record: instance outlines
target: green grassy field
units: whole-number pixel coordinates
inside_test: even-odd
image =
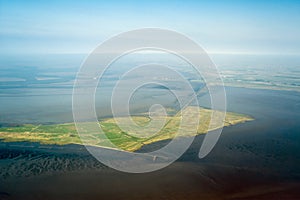
[[[109,141],[119,148],[120,148],[126,151],[136,151],[144,145],[164,140],[171,139],[175,137],[187,137],[206,133],[210,130],[220,128],[220,126],[212,121],[212,126],[209,128],[211,114],[214,112],[216,117],[223,116],[221,112],[203,108],[193,107],[187,107],[182,111],[189,117],[188,121],[194,119],[196,115],[200,114],[200,121],[197,128],[197,131],[192,131],[195,127],[190,124],[186,124],[182,129],[184,130],[182,134],[176,135],[179,129],[182,116],[178,114],[171,116],[164,116],[166,117],[156,116],[165,119],[166,123],[160,131],[155,134],[148,137],[139,137],[136,135],[130,133],[130,131],[126,132],[122,131],[117,124],[116,121],[122,122],[123,119],[125,121],[129,119],[125,117],[103,119],[98,122]],[[27,124],[15,127],[6,127],[0,128],[0,138],[5,142],[15,142],[19,141],[38,142],[44,144],[56,144],[60,145],[71,144],[83,144],[76,130],[74,123],[65,123],[67,124],[43,125],[35,125]],[[107,140],[100,133],[96,134],[91,134],[84,135],[85,144],[104,147],[110,147]],[[253,120],[251,117],[240,114],[227,112],[225,117],[224,126],[228,126]],[[153,119],[146,115],[132,117],[132,120],[137,124],[145,127]]]

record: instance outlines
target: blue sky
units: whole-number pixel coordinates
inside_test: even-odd
[[[151,1],[147,2],[133,1],[109,1],[105,2],[97,1],[7,1],[0,0],[0,54],[38,53],[88,53],[104,40],[118,33],[134,29],[148,27],[155,27],[171,29],[183,33],[195,40],[210,53],[291,54],[300,54],[300,1],[179,1]]]

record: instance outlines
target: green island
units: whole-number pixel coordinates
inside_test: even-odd
[[[211,130],[221,128],[220,126],[210,121],[212,113],[214,112],[215,116],[221,116],[225,114],[220,111],[216,111],[200,107],[188,106],[180,113],[185,113],[192,119],[196,114],[200,114],[200,120],[196,131],[191,131],[189,126],[183,127],[184,134],[176,135],[180,126],[181,116],[177,113],[170,115],[164,116],[166,122],[162,129],[157,133],[148,137],[137,137],[137,136],[121,130],[115,120],[128,120],[128,117],[108,118],[99,120],[99,124],[105,134],[105,138],[99,134],[91,133],[84,136],[84,144],[110,148],[107,142],[108,138],[110,142],[117,147],[123,150],[132,152],[138,150],[144,145],[164,140],[172,139],[175,137],[185,137],[194,136],[200,134],[204,134]],[[24,125],[12,127],[0,127],[0,139],[4,142],[19,142],[23,141],[34,142],[38,142],[42,144],[55,144],[59,145],[72,144],[83,144],[78,134],[74,123],[64,123],[66,124],[40,125],[24,124]],[[224,123],[224,127],[253,120],[250,116],[231,112],[227,112]],[[132,116],[132,120],[137,124],[141,126],[145,126],[154,119],[145,114],[139,114],[141,115]],[[194,125],[193,130],[196,129]]]

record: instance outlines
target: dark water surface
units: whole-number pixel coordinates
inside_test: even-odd
[[[300,93],[295,92],[251,89],[227,87],[227,94],[228,111],[247,114],[255,118],[255,121],[224,128],[223,132],[217,144],[211,153],[202,160],[197,157],[204,136],[197,136],[193,144],[185,154],[176,162],[164,169],[156,172],[144,174],[128,174],[115,171],[104,166],[88,154],[83,147],[76,145],[57,146],[53,145],[41,145],[33,143],[0,143],[0,199],[300,199],[300,154]],[[148,151],[160,146],[163,142],[144,146],[140,151]],[[205,105],[206,96],[199,100]],[[70,115],[68,109],[63,115]],[[40,115],[47,115],[47,112],[41,112]],[[54,116],[58,114],[52,110]]]

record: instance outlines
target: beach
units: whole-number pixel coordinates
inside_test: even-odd
[[[299,138],[300,127],[299,120],[299,113],[293,111],[299,108],[299,93],[294,92],[237,88],[227,88],[228,110],[232,112],[238,112],[254,117],[254,121],[224,128],[221,136],[217,144],[211,153],[203,159],[198,159],[198,152],[204,136],[198,135],[192,145],[180,159],[166,168],[155,172],[143,174],[131,174],[119,172],[108,168],[89,155],[83,146],[77,145],[43,145],[36,143],[1,143],[1,182],[0,191],[3,199],[83,199],[97,199],[101,198],[108,199],[142,199],[231,199],[298,199],[300,195],[298,190],[299,186],[300,173],[298,165],[300,160],[300,156],[295,153],[300,151]],[[142,147],[139,152],[150,151],[164,145],[162,141]],[[205,102],[205,97],[203,97],[201,102]]]

